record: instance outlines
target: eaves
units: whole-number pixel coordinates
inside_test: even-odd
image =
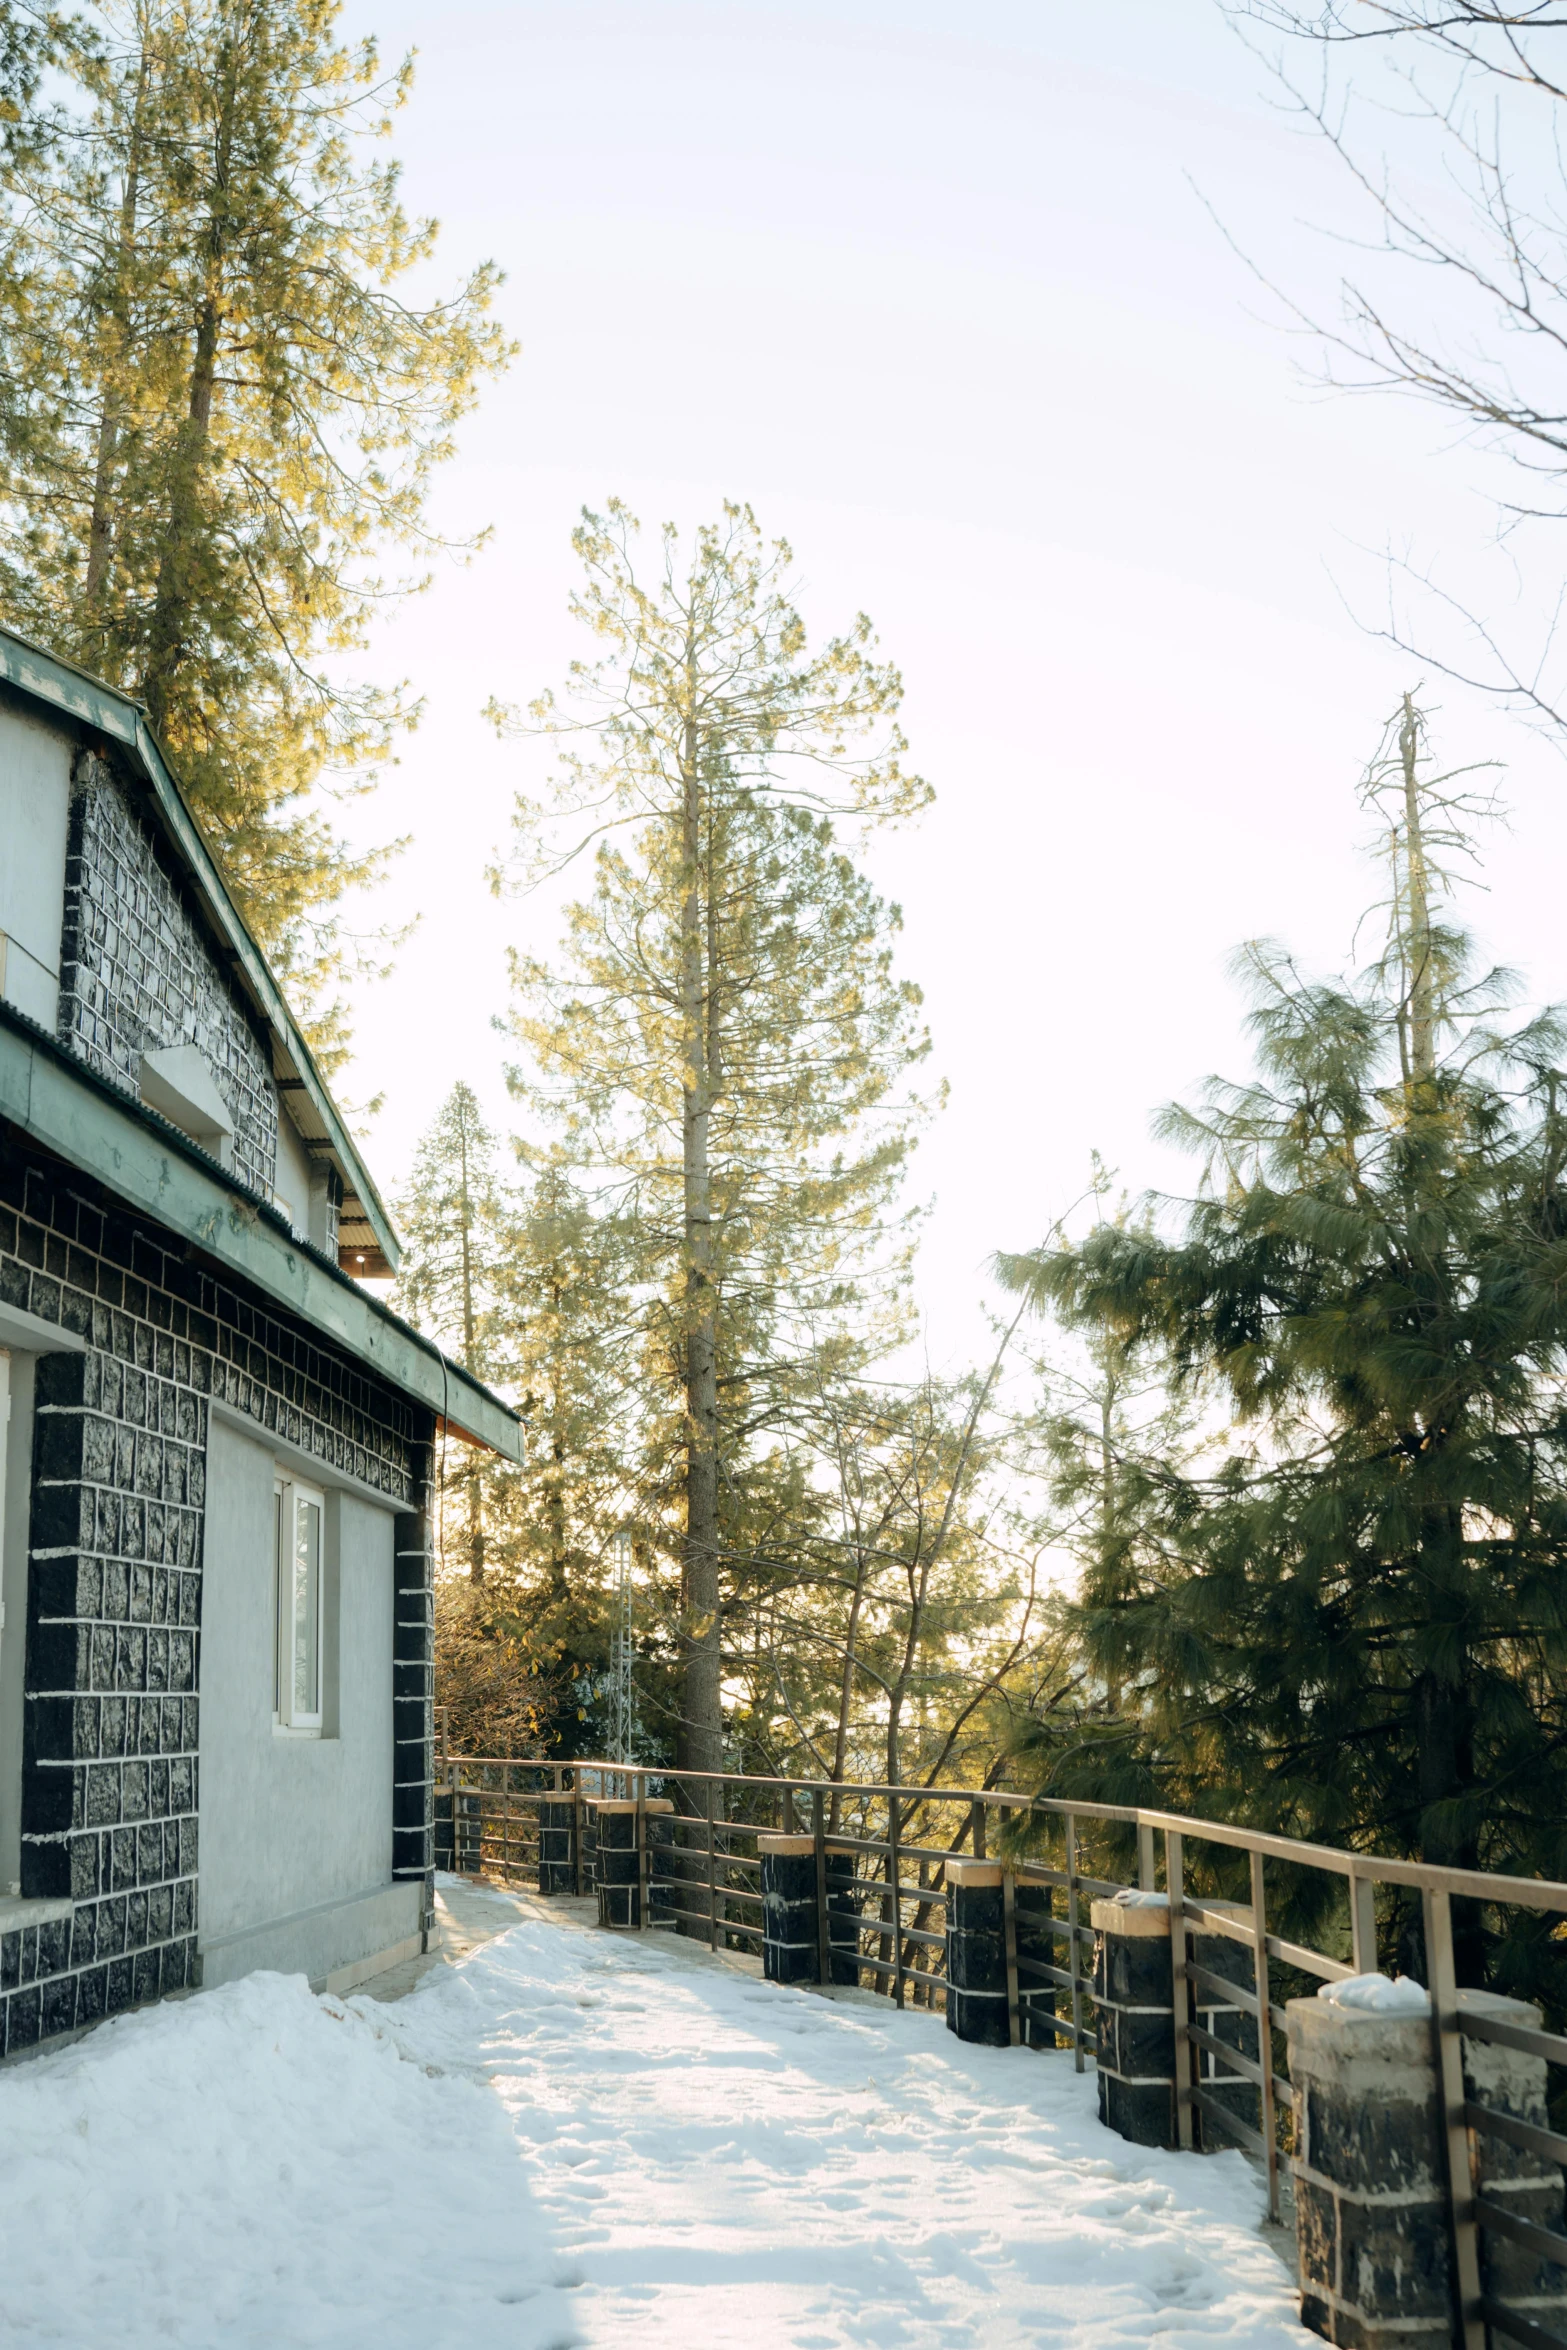
[[[298,1239],[284,1217],[158,1114],[81,1063],[38,1025],[0,998],[0,1117],[261,1293],[435,1415],[438,1422],[515,1462],[523,1458],[521,1424],[508,1406],[323,1256]]]

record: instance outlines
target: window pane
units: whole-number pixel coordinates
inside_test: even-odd
[[[319,1504],[301,1497],[297,1499],[295,1522],[293,1663],[293,1716],[315,1716],[319,1711],[319,1658],[318,1654],[321,1511]]]

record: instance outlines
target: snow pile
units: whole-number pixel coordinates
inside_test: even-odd
[[[312,1996],[303,1979],[264,1974],[113,2022],[77,2044],[0,2073],[0,2342],[77,2350],[215,2350],[232,2345],[454,2350],[538,2350],[571,2339],[570,2306],[506,2116],[480,2078],[433,2075],[405,2058],[383,2027],[390,2010]]]
[[[1169,1908],[1168,1893],[1127,1888],[1119,1890],[1111,1898],[1115,1905],[1130,1908]]]
[[[571,2344],[715,2350],[1008,2350],[1027,2343],[1306,2350],[1288,2277],[1257,2231],[1263,2190],[1239,2153],[1186,2158],[1129,2148],[1096,2124],[1093,2080],[1063,2056],[961,2047],[936,2019],[860,1995],[831,2000],[767,1986],[666,1937],[620,1939],[541,1918],[434,1972],[400,2005],[313,1998],[299,1981],[263,1976],[113,2024],[79,2045],[0,2076],[0,2339],[124,2350],[272,2350],[276,2342],[350,2350],[567,2350]]]
[[[1429,1999],[1426,1990],[1405,1975],[1390,1978],[1378,1972],[1367,1972],[1320,1986],[1316,1997],[1342,2008],[1386,2014],[1429,2013]]]

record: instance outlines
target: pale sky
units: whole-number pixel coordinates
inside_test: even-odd
[[[492,255],[509,274],[501,309],[523,352],[468,425],[438,493],[443,526],[495,532],[470,570],[449,569],[377,639],[373,667],[412,678],[428,713],[369,812],[372,831],[414,835],[375,916],[422,921],[390,980],[362,992],[349,1100],[386,1093],[366,1149],[385,1191],[398,1190],[418,1136],[459,1074],[504,1118],[505,945],[549,951],[553,907],[497,905],[482,877],[534,752],[497,742],[478,715],[492,692],[519,701],[559,678],[580,634],[566,617],[577,509],[618,492],[648,524],[706,518],[730,495],[795,545],[803,613],[820,636],[865,608],[906,676],[905,730],[938,802],[916,831],[877,848],[872,871],[905,912],[901,967],[921,984],[951,1107],[917,1154],[914,1190],[935,1202],[920,1277],[932,1359],[951,1364],[978,1351],[989,1252],[1031,1244],[1082,1190],[1096,1145],[1132,1189],[1183,1178],[1148,1135],[1155,1106],[1247,1063],[1226,957],[1247,936],[1281,935],[1311,964],[1339,964],[1373,888],[1353,784],[1413,666],[1356,629],[1342,595],[1376,605],[1379,549],[1392,542],[1494,592],[1477,463],[1415,408],[1306,390],[1293,342],[1191,185],[1273,276],[1312,299],[1332,288],[1341,259],[1305,222],[1353,223],[1333,167],[1272,106],[1264,75],[1208,0],[996,0],[983,12],[898,0],[677,5],[675,0],[352,1],[345,23],[421,49],[417,88],[398,132],[410,203],[441,216],[445,272]],[[1525,730],[1443,687],[1441,732],[1456,754],[1504,756],[1514,831],[1497,842],[1475,918],[1542,996],[1567,995],[1560,878],[1567,846],[1567,766]]]

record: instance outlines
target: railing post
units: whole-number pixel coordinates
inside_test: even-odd
[[[1016,1893],[1015,1878],[1011,1869],[1006,1869],[1002,1878],[1004,1951],[1009,2044],[1016,2047],[1021,2039],[1015,1897]]]
[[[1172,2000],[1177,2139],[1180,2149],[1191,2150],[1194,2144],[1194,2116],[1191,2089],[1191,2045],[1188,2034],[1190,2008],[1186,1960],[1183,1838],[1178,1832],[1166,1831],[1166,1870],[1172,1966]]]
[[[900,1846],[901,1802],[897,1794],[889,1795],[889,1814],[887,1863],[892,1925],[895,2005],[901,2010],[905,2003],[905,1990],[901,1914],[901,1857]]]
[[[986,1859],[986,1806],[976,1799],[971,1808],[972,1825],[971,1838],[974,1858],[980,1860]]]
[[[793,1788],[786,1783],[782,1788],[780,1796],[781,1820],[781,1833],[791,1834],[796,1831],[795,1805]]]
[[[1254,1850],[1249,1856],[1254,1959],[1254,1983],[1258,2004],[1258,2058],[1261,2071],[1261,2129],[1264,2145],[1270,2219],[1277,2224],[1280,2217],[1279,2167],[1275,2103],[1275,2083],[1263,1856]]]
[[[1156,1891],[1155,1833],[1152,1827],[1139,1825],[1137,1829],[1138,1873],[1138,1886],[1141,1891]]]
[[[1454,2263],[1456,2337],[1466,2350],[1486,2350],[1486,2329],[1479,2311],[1480,2291],[1479,2251],[1468,2133],[1464,2112],[1463,2068],[1450,1899],[1445,1889],[1421,1889],[1437,2081],[1441,2102]]]
[[[1377,1970],[1377,1948],[1375,1906],[1375,1887],[1373,1881],[1352,1871],[1348,1881],[1351,1918],[1352,1962],[1355,1973],[1369,1973]]]
[[[817,1916],[819,1977],[820,1985],[829,1986],[832,1981],[831,1934],[828,1893],[825,1838],[826,1834],[827,1800],[825,1788],[818,1786],[814,1793],[813,1818],[813,1836]]]
[[[649,1860],[647,1830],[645,1775],[639,1772],[635,1778],[635,1835],[638,1875],[638,1927],[644,1932],[649,1927]]]
[[[574,1766],[572,1775],[573,1827],[572,1845],[575,1895],[580,1899],[585,1893],[585,1870],[584,1805],[581,1768]]]
[[[709,1930],[710,1950],[716,1954],[719,1946],[717,1892],[715,1813],[716,1792],[713,1780],[709,1778],[704,1782],[706,1793],[705,1807],[709,1904]]]
[[[1065,1819],[1065,1853],[1068,1884],[1069,1970],[1071,1981],[1072,2018],[1074,2030],[1074,2069],[1081,2074],[1085,2068],[1083,2044],[1081,1978],[1079,1947],[1080,1918],[1075,1817],[1068,1812]]]

